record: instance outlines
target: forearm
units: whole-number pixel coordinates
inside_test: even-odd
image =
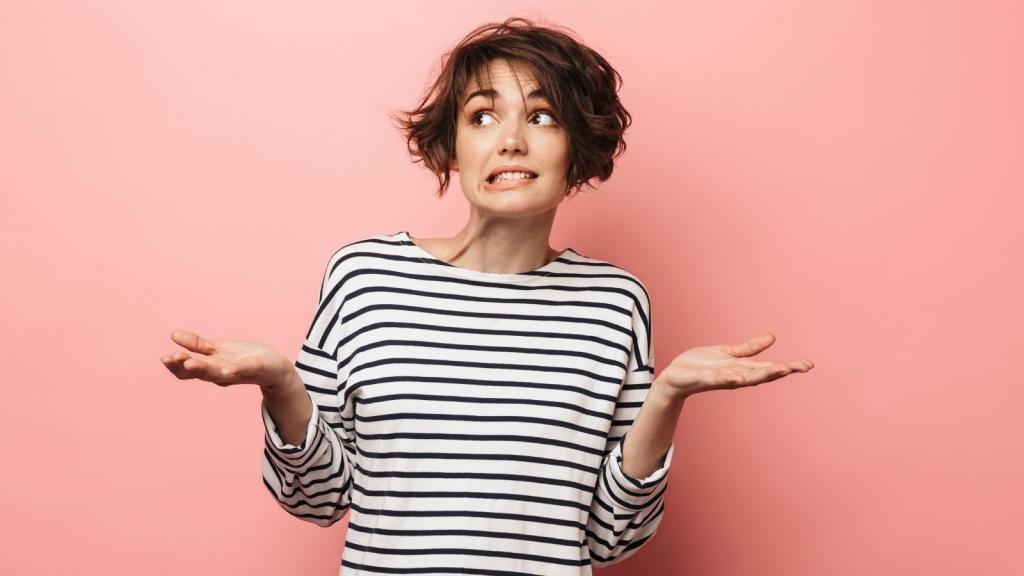
[[[297,372],[293,372],[293,377],[287,382],[275,387],[260,387],[263,394],[263,400],[274,423],[278,434],[283,441],[294,446],[301,444],[306,437],[308,424],[312,415],[312,404],[302,381]]]
[[[640,479],[645,478],[660,468],[670,446],[681,412],[685,398],[674,397],[665,393],[655,380],[629,430],[623,443],[621,469],[627,476]]]

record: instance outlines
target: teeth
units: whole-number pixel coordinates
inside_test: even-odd
[[[536,175],[532,175],[522,172],[502,172],[497,175],[490,180],[490,182],[495,183],[503,180],[514,179],[521,179],[536,178]]]

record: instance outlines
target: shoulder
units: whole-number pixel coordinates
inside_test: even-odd
[[[573,250],[575,254],[573,258],[575,264],[585,268],[587,274],[592,274],[609,280],[611,285],[628,293],[641,311],[645,314],[649,314],[651,299],[647,286],[638,275],[618,263],[587,256]]]
[[[401,232],[387,234],[382,234],[360,237],[350,241],[335,250],[334,258],[349,258],[361,253],[379,253],[393,251],[395,247],[405,244]]]
[[[339,281],[356,269],[370,265],[382,258],[392,257],[397,252],[397,248],[404,244],[400,232],[389,234],[381,234],[369,236],[359,237],[333,249],[327,257],[326,269],[324,275],[325,281]]]
[[[331,262],[347,262],[368,257],[377,257],[388,254],[394,254],[398,248],[406,243],[401,237],[401,232],[388,234],[382,234],[360,237],[350,241],[335,249],[330,258]]]

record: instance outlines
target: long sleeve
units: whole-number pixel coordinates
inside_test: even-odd
[[[265,431],[265,448],[263,453],[262,470],[265,485],[281,506],[291,514],[303,520],[327,527],[344,517],[351,503],[353,469],[348,449],[354,450],[354,434],[344,427],[340,409],[338,364],[334,353],[340,336],[338,311],[340,307],[337,280],[332,280],[332,273],[339,259],[340,251],[331,258],[324,276],[316,313],[295,365],[313,404],[313,410],[304,440],[297,446],[284,443],[264,403],[260,402]]]
[[[660,468],[645,478],[639,479],[626,475],[621,469],[622,449],[626,435],[649,392],[653,380],[654,364],[654,350],[650,318],[650,302],[645,289],[640,306],[633,310],[634,345],[628,362],[626,376],[619,394],[608,439],[615,442],[614,446],[605,456],[600,467],[586,531],[592,566],[599,567],[615,564],[630,556],[653,537],[662,518],[664,509],[664,495],[668,484],[667,475],[674,449],[674,443],[670,445]]]

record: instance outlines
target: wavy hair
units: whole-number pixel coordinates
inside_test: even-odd
[[[626,151],[624,133],[631,123],[631,116],[620,102],[617,93],[622,84],[621,75],[599,54],[576,39],[571,31],[559,26],[539,25],[523,17],[511,17],[502,22],[487,23],[477,27],[441,57],[439,72],[414,109],[390,114],[406,139],[407,148],[414,162],[422,162],[438,179],[438,197],[443,197],[451,181],[451,160],[456,158],[455,145],[458,117],[461,107],[461,99],[472,78],[481,87],[488,86],[481,80],[492,60],[505,59],[512,65],[529,71],[543,90],[560,124],[568,132],[570,165],[566,175],[566,196],[572,197],[593,179],[604,182],[612,175],[615,159]]]

